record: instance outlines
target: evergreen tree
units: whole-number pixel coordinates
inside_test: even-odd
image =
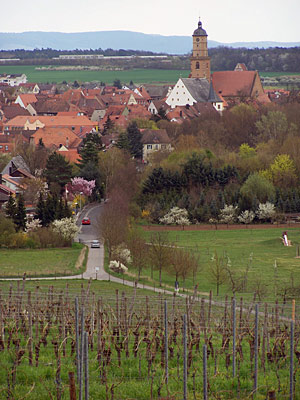
[[[93,162],[96,166],[98,163],[98,154],[102,147],[102,143],[100,135],[96,133],[89,133],[83,140],[83,146],[80,151],[81,160],[78,163],[79,167],[81,168],[85,165],[90,162]]]
[[[125,150],[129,152],[129,146],[128,137],[126,132],[122,132],[119,136],[117,143],[116,144],[116,148],[117,146],[120,150],[121,149]]]
[[[65,200],[64,199],[63,215],[62,219],[63,218],[70,218],[72,215],[72,211],[68,205],[67,201]]]
[[[36,212],[37,220],[38,218],[41,222],[41,225],[44,226],[48,225],[47,224],[46,217],[46,208],[45,201],[44,201],[42,193],[40,193],[39,198],[37,205],[37,214]]]
[[[114,127],[114,124],[112,120],[111,121],[109,114],[105,123],[104,122],[103,130],[102,134],[105,135],[111,132]]]
[[[132,123],[128,125],[127,130],[127,136],[128,140],[129,150],[132,156],[137,159],[141,159],[143,154],[143,146],[141,140],[142,136],[140,131],[135,121],[132,122]]]
[[[6,216],[10,218],[15,222],[16,215],[17,211],[17,207],[16,205],[15,198],[10,194],[8,201],[6,205],[5,212]]]
[[[50,187],[51,183],[58,184],[60,188],[60,192],[62,193],[66,184],[69,183],[72,177],[72,167],[70,163],[61,155],[55,152],[50,155],[47,161],[45,170],[44,171],[44,175]]]
[[[26,210],[23,197],[20,193],[17,204],[17,209],[14,223],[15,221],[16,228],[18,231],[21,230],[25,231],[26,227],[27,218],[26,217]]]

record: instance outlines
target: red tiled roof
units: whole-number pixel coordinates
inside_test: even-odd
[[[85,116],[27,116],[17,116],[6,123],[5,125],[9,127],[12,126],[24,126],[27,120],[31,123],[33,123],[38,120],[42,123],[49,127],[60,126],[87,126],[91,128],[97,125]]]
[[[61,145],[71,148],[77,148],[81,142],[81,140],[71,129],[67,128],[56,128],[46,127],[37,130],[32,136],[36,145],[38,144],[41,138],[46,148],[57,148]]]
[[[242,94],[250,97],[257,71],[217,71],[212,74],[212,80],[213,86],[217,94],[221,94],[223,97],[238,96]]]
[[[29,104],[33,103],[36,103],[38,101],[35,95],[36,94],[30,93],[28,94],[20,94],[19,96],[23,103],[26,108]]]
[[[69,149],[67,150],[58,150],[60,154],[66,158],[69,162],[74,163],[78,162],[81,158],[80,154],[78,154],[77,149]]]

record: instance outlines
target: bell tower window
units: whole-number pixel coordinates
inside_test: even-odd
[[[196,62],[196,69],[200,69],[200,65],[199,62]]]

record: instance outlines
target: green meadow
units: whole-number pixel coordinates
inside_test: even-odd
[[[276,294],[280,295],[286,287],[291,286],[292,282],[297,285],[300,267],[300,258],[296,258],[297,249],[300,244],[300,228],[294,228],[288,229],[288,236],[292,243],[291,247],[285,247],[281,241],[282,228],[262,229],[244,228],[233,230],[229,229],[204,231],[167,231],[168,239],[173,245],[186,248],[198,255],[199,261],[199,269],[194,279],[190,275],[185,282],[179,281],[180,287],[191,290],[198,284],[198,291],[204,295],[208,295],[211,289],[216,297],[216,283],[211,271],[216,262],[216,258],[224,258],[226,264],[228,264],[236,280],[240,279],[243,274],[248,270],[246,287],[243,291],[236,294],[250,300],[253,296],[254,291],[257,291],[262,300],[274,301]],[[158,285],[159,279],[158,271],[153,271],[153,279],[151,279],[151,268],[142,271],[143,281]],[[164,269],[162,276],[164,285],[169,288],[174,288],[174,274]],[[219,296],[232,295],[230,282],[224,282],[220,287]],[[151,242],[151,237],[155,232],[145,231],[144,234],[148,242]]]
[[[187,78],[190,72],[189,70],[172,70],[150,69],[132,69],[120,71],[89,71],[85,70],[79,71],[61,71],[43,70],[35,69],[41,66],[29,65],[23,65],[3,66],[0,67],[0,74],[6,73],[11,74],[17,74],[26,73],[29,82],[52,83],[62,83],[63,81],[72,82],[76,81],[81,82],[102,81],[108,84],[112,84],[115,79],[120,79],[121,82],[128,83],[132,80],[135,84],[150,83],[175,83],[179,77]],[[291,75],[300,75],[296,73],[282,72],[260,72],[261,77],[273,77]]]
[[[86,264],[86,256],[82,258],[80,264],[77,263],[80,255],[83,250],[84,246],[78,243],[74,243],[72,247],[68,248],[38,249],[0,249],[0,277],[5,278],[15,278],[22,277],[25,272],[28,277],[58,276],[79,274],[85,270]]]
[[[101,81],[111,85],[115,79],[120,79],[121,82],[128,83],[132,80],[135,84],[150,83],[175,83],[181,75],[183,77],[188,77],[190,71],[186,70],[181,71],[177,70],[142,69],[135,69],[119,71],[88,71],[84,70],[80,71],[61,71],[41,70],[35,69],[40,66],[0,66],[0,74],[6,73],[11,74],[19,74],[23,73],[27,75],[28,82],[51,83],[62,83],[63,81],[72,82],[76,81],[81,82]]]

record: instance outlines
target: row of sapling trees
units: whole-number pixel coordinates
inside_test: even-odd
[[[132,216],[138,216],[135,207],[135,195],[138,185],[138,174],[133,161],[127,154],[118,149],[113,149],[111,152],[100,156],[100,163],[105,172],[106,192],[108,199],[103,208],[98,222],[99,230],[99,236],[103,240],[108,252],[108,256],[110,264],[110,269],[116,272],[125,273],[128,268],[130,274],[134,268],[138,280],[142,277],[143,270],[150,267],[151,273],[151,279],[153,279],[154,270],[158,271],[160,284],[162,283],[162,273],[167,272],[173,275],[176,280],[180,279],[185,280],[189,275],[193,275],[194,280],[199,266],[199,261],[196,255],[182,248],[177,247],[174,243],[170,242],[166,233],[160,232],[154,233],[147,243],[133,221]],[[180,223],[185,222],[184,217],[179,219]]]

